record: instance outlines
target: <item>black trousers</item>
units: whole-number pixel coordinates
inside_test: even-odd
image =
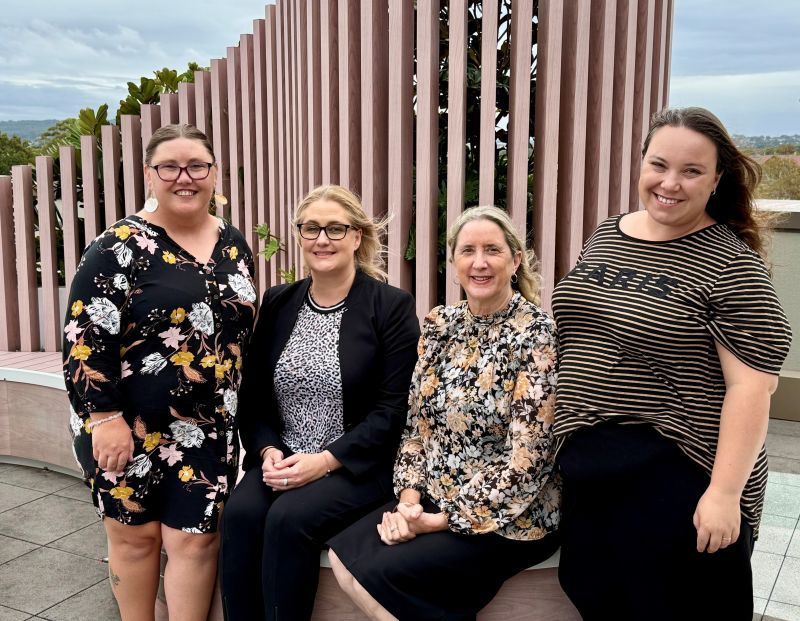
[[[696,552],[696,532],[692,520],[696,505],[711,480],[708,474],[673,443],[648,426],[606,424],[581,430],[569,437],[558,456],[564,480],[561,531],[562,542],[559,573],[560,584],[586,621],[655,621],[723,619],[727,621],[751,621],[753,609],[751,561],[753,542],[752,528],[742,519],[738,542],[712,554]]]
[[[311,618],[318,583],[320,551],[327,540],[370,511],[392,497],[390,469],[356,478],[342,469],[300,488],[284,492],[274,492],[262,482],[261,468],[249,469],[233,492],[224,510],[221,525],[220,580],[226,621],[306,621]]]

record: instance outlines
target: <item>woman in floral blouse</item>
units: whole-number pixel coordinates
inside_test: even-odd
[[[371,619],[472,619],[493,597],[508,577],[549,557],[558,546],[555,533],[559,520],[559,482],[553,471],[552,431],[556,376],[554,323],[538,306],[538,278],[507,214],[495,207],[483,207],[466,210],[453,227],[448,240],[456,275],[468,298],[465,303],[433,309],[424,322],[409,401],[409,417],[395,465],[394,480],[398,500],[379,509],[329,541],[331,565],[341,586]]]
[[[215,578],[218,544],[217,521],[238,467],[238,444],[234,440],[240,362],[254,322],[256,295],[252,280],[253,258],[240,232],[209,213],[217,171],[212,148],[204,133],[189,125],[168,125],[154,132],[147,148],[144,168],[149,196],[143,210],[114,224],[87,247],[72,284],[64,333],[65,381],[73,411],[70,420],[77,460],[82,467],[107,533],[110,581],[123,619],[153,620],[162,544],[170,557],[164,578],[170,615],[183,619],[206,619]]]

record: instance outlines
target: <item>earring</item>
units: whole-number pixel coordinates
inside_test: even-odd
[[[219,193],[215,193],[213,199],[214,197],[214,202],[216,205],[220,205],[222,206],[227,205],[228,201],[226,197],[223,194]]]
[[[516,284],[518,281],[518,277],[516,273],[515,273],[511,276],[510,280],[512,284]]]
[[[159,206],[158,201],[155,196],[149,196],[144,203],[144,210],[149,213],[153,213],[157,210]]]
[[[715,195],[716,191],[716,186],[712,191],[711,195],[713,195],[711,196]]]

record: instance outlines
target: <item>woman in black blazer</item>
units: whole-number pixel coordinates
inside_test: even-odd
[[[419,326],[411,295],[386,283],[381,261],[380,228],[366,215],[356,196],[340,186],[323,186],[312,191],[300,204],[293,219],[310,278],[272,288],[266,292],[245,364],[237,414],[246,470],[225,508],[222,523],[221,585],[227,621],[311,619],[319,571],[319,554],[325,541],[392,496],[392,466],[405,421],[410,378],[416,360]]]

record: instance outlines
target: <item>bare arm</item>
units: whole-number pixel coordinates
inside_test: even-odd
[[[710,484],[698,503],[694,518],[694,524],[697,530],[697,548],[699,552],[707,551],[711,553],[736,541],[739,535],[741,517],[740,508],[741,494],[753,468],[766,435],[771,394],[777,389],[778,377],[749,367],[734,356],[729,350],[718,343],[716,345],[726,385],[726,392],[722,408],[718,444]]]

